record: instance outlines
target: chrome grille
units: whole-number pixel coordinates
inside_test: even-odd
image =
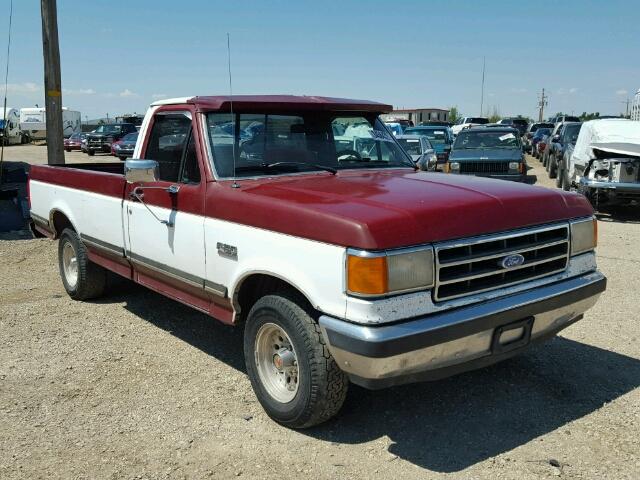
[[[434,301],[441,301],[499,288],[531,280],[562,271],[566,268],[569,256],[569,224],[561,224],[473,238],[435,244],[436,260],[436,285],[434,291]],[[501,260],[512,254],[521,254],[524,258],[524,264],[510,268],[503,268],[500,264]]]
[[[509,170],[508,165],[509,162],[465,162],[460,162],[460,173],[508,173]]]

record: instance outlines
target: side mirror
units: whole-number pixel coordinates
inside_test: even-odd
[[[557,134],[552,137],[552,142],[559,142],[560,140],[560,135]]]
[[[141,159],[130,159],[125,161],[124,169],[124,173],[127,183],[156,182],[159,180],[159,166],[158,161]]]

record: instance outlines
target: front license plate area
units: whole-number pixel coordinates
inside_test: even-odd
[[[491,348],[492,354],[498,354],[506,352],[526,346],[530,341],[534,317],[527,317],[527,318],[505,325],[496,328],[493,335]]]

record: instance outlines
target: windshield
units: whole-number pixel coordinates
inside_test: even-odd
[[[507,148],[505,149],[521,148],[517,136],[510,132],[500,131],[494,132],[484,131],[462,131],[458,136],[453,146],[454,149],[486,149]]]
[[[526,120],[522,119],[512,119],[511,122],[515,125],[525,126],[528,124]]]
[[[567,125],[563,131],[563,135],[566,140],[567,141],[571,143],[575,143],[579,134],[581,128],[581,124],[575,124],[573,125]]]
[[[123,137],[123,141],[128,142],[134,142],[137,140],[138,136],[138,132],[133,132],[135,133],[130,133],[126,135]]]
[[[416,137],[417,138],[403,138],[397,139],[398,142],[404,149],[409,155],[421,155],[422,151],[420,139]]]
[[[432,144],[447,144],[448,137],[445,130],[441,128],[431,129],[433,128],[409,128],[405,131],[405,135],[417,135],[426,136]]]
[[[396,141],[385,125],[375,115],[339,115],[317,112],[288,114],[252,113],[235,114],[233,119],[230,113],[207,113],[207,128],[216,172],[220,178],[234,178],[234,151],[235,155],[235,177],[244,177],[284,174],[325,169],[329,167],[335,169],[406,167],[413,167],[413,163]]]
[[[102,125],[97,128],[94,132],[99,133],[113,133],[120,132],[122,127],[119,125]]]
[[[540,137],[551,134],[551,130],[548,128],[539,128],[535,133],[535,137]]]

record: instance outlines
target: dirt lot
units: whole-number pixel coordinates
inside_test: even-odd
[[[307,431],[291,431],[276,425],[261,411],[244,372],[240,335],[205,316],[129,282],[115,285],[109,296],[91,303],[72,302],[65,294],[57,272],[56,243],[46,240],[21,239],[15,234],[0,236],[0,478],[224,478],[240,476],[247,478],[511,478],[521,480],[551,477],[632,479],[640,477],[640,324],[638,318],[640,215],[600,216],[599,266],[609,279],[609,287],[595,308],[556,339],[527,354],[492,367],[441,381],[372,392],[352,387],[341,415],[330,423]],[[4,153],[9,160],[44,159],[38,147],[15,147]],[[534,172],[543,178],[538,161],[530,159]],[[73,153],[72,158],[87,159],[84,155]]]

